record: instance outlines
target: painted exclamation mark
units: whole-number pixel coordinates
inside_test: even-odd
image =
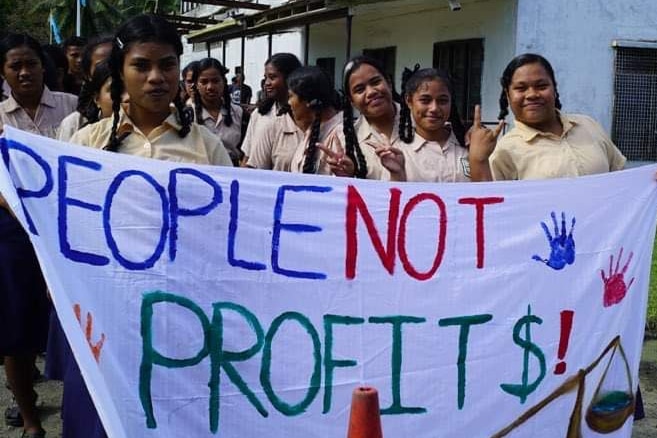
[[[570,310],[565,310],[560,312],[561,320],[561,331],[558,352],[558,359],[561,361],[556,364],[554,371],[554,374],[559,375],[564,374],[566,370],[566,362],[563,360],[567,352],[574,314],[574,311]]]

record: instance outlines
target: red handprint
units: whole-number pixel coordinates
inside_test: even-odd
[[[616,263],[615,268],[612,268],[613,262],[613,255],[610,255],[609,272],[607,277],[603,269],[600,270],[602,279],[604,284],[604,289],[603,304],[605,308],[621,302],[634,281],[634,277],[626,284],[624,276],[633,257],[633,252],[630,252],[629,256],[623,268],[619,271],[621,261],[623,253],[623,249],[621,246]]]
[[[91,313],[87,312],[86,318],[85,333],[85,337],[92,351],[92,354],[98,364],[100,355],[105,339],[105,335],[103,332],[99,341],[94,344],[91,339],[93,330],[93,318]],[[74,304],[74,311],[75,315],[82,327],[81,314],[81,309],[79,304]]]

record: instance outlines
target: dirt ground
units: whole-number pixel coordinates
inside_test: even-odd
[[[643,356],[640,367],[640,381],[646,413],[646,418],[635,422],[633,430],[632,438],[657,438],[657,338],[644,342]],[[39,407],[47,434],[47,438],[61,438],[60,404],[62,388],[61,383],[57,382],[46,381],[38,384],[36,389],[39,394]],[[4,420],[0,418],[0,438],[19,438],[22,431],[4,425]],[[2,384],[0,390],[0,412],[4,412],[4,408],[9,404],[9,393]],[[38,366],[43,370],[43,360],[39,359]],[[4,368],[0,372],[2,382],[4,375]]]

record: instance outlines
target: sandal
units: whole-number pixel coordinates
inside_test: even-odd
[[[7,426],[18,427],[22,427],[24,423],[22,416],[14,398],[12,396],[12,400],[10,406],[6,408],[4,414],[5,422]]]

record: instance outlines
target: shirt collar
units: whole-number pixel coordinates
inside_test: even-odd
[[[134,123],[130,118],[125,109],[125,104],[121,106],[119,113],[119,120],[118,124],[117,133],[120,135],[126,132],[141,132],[134,124]],[[181,129],[181,126],[176,116],[176,112],[175,107],[171,107],[171,112],[167,118],[162,123],[161,127],[166,127],[171,128],[177,131]]]
[[[45,106],[51,107],[53,108],[57,106],[57,103],[54,97],[54,93],[50,91],[48,87],[44,85],[39,104]],[[17,110],[22,108],[20,104],[16,100],[11,92],[10,92],[6,101],[6,111],[9,113]]]
[[[554,136],[554,134],[546,132],[541,131],[531,127],[517,120],[515,122],[515,126],[518,133],[526,142],[530,142],[538,136],[543,136],[545,137]],[[562,136],[566,135],[566,133],[572,129],[577,123],[575,120],[573,120],[566,115],[562,113],[558,110],[556,110],[558,116],[563,129]]]
[[[435,141],[431,141],[427,140],[415,132],[414,136],[413,141],[409,146],[414,152],[418,152],[420,150],[425,146],[432,143],[440,146],[441,152],[445,153],[449,150],[459,145],[458,141],[453,131],[451,131],[449,136],[444,145],[440,145]]]
[[[380,142],[380,138],[385,136],[374,129],[362,114],[361,114],[355,123],[355,128],[359,142],[367,142],[368,140],[372,142],[377,142],[377,138]],[[390,140],[390,144],[394,144],[399,138],[400,105],[394,101],[393,103],[395,110],[395,114],[393,122],[393,128]]]

